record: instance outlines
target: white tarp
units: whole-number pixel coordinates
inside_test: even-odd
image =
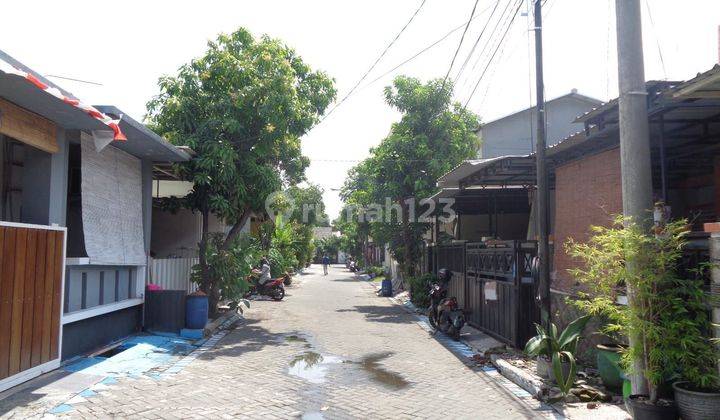
[[[124,265],[146,265],[144,249],[142,211],[142,180],[140,160],[112,146],[108,146],[97,152],[93,141],[81,141],[81,171],[82,217],[85,248],[91,264]]]

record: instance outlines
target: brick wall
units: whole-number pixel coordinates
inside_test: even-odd
[[[555,196],[556,204],[554,242],[554,257],[553,288],[567,292],[575,291],[575,282],[566,270],[575,266],[575,262],[565,252],[563,244],[570,238],[582,242],[588,239],[590,225],[609,225],[613,215],[622,213],[622,195],[619,148],[568,163],[556,168],[556,187]]]

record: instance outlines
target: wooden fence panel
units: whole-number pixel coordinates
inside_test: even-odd
[[[59,354],[60,302],[62,288],[64,248],[64,231],[1,225],[0,232],[0,324],[6,327],[0,329],[0,380],[7,378],[57,358]]]

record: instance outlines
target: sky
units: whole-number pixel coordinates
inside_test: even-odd
[[[361,2],[340,0],[171,1],[167,0],[142,1],[128,0],[118,3],[77,0],[70,2],[36,0],[30,8],[25,2],[5,2],[0,33],[0,48],[41,74],[67,77],[98,83],[103,86],[50,78],[89,104],[113,104],[137,120],[144,118],[146,102],[158,93],[157,78],[173,74],[184,63],[203,54],[208,40],[243,26],[255,34],[279,38],[294,49],[312,68],[323,70],[335,79],[340,99],[349,92],[414,13],[423,0],[366,0]],[[312,161],[307,173],[308,180],[324,188],[326,209],[331,218],[337,215],[342,205],[336,191],[342,184],[348,169],[369,155],[371,147],[378,145],[400,115],[384,103],[383,88],[399,73],[425,80],[444,77],[462,36],[462,27],[416,59],[386,75],[383,74],[469,20],[475,0],[426,0],[418,14],[356,91],[327,118],[303,137],[303,151]],[[490,61],[503,31],[493,25],[510,0],[502,0],[461,76],[456,74],[490,17],[497,0],[478,0],[475,18],[471,21],[449,78],[456,81],[454,97],[487,122],[534,104],[533,42],[526,0],[501,46]],[[614,0],[546,0],[543,29],[545,93],[548,100],[575,90],[603,101],[617,96],[617,68]],[[646,79],[686,80],[718,63],[718,26],[720,22],[720,3],[716,0],[641,0],[643,15],[643,36]]]

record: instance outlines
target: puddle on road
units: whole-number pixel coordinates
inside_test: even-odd
[[[335,364],[343,361],[336,356],[326,355],[311,351],[306,351],[301,354],[295,356],[289,363],[288,374],[299,377],[311,383],[320,384],[325,382],[325,378],[329,364]]]
[[[312,346],[308,341],[307,339],[301,336],[297,335],[289,335],[284,337],[284,340],[291,343],[304,343],[303,347],[308,349],[313,347]]]
[[[302,414],[301,420],[323,420],[324,418],[322,414],[318,412],[310,412]]]
[[[375,353],[364,356],[359,362],[351,362],[359,364],[364,371],[370,374],[370,379],[392,389],[397,390],[405,388],[409,385],[409,382],[400,375],[396,373],[386,370],[379,362],[393,354],[393,352],[384,352],[380,353]]]
[[[393,390],[402,390],[411,384],[400,374],[385,369],[380,362],[394,354],[393,352],[382,352],[367,354],[359,360],[345,360],[339,357],[310,350],[306,350],[302,353],[295,355],[289,363],[288,374],[301,378],[313,384],[321,384],[325,382],[329,365],[341,363],[356,366],[366,373],[370,380]],[[313,347],[304,336],[293,334],[284,337],[285,341],[298,344],[303,343],[304,348],[309,349]]]

